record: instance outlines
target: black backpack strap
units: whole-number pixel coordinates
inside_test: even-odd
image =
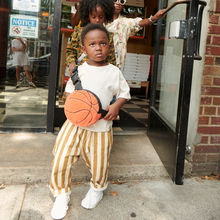
[[[107,111],[103,109],[101,109],[101,118],[104,118],[108,112],[109,111]]]
[[[78,75],[78,66],[75,66],[75,67],[72,71],[73,74],[71,76],[71,80],[72,80],[76,90],[82,90],[82,86],[81,81]]]
[[[81,81],[78,75],[78,66],[75,66],[75,67],[72,71],[73,74],[71,76],[71,80],[72,80],[76,90],[80,90],[84,89],[82,87]],[[102,108],[101,102],[97,95],[92,92],[88,90],[87,91],[93,94],[96,98],[99,104],[99,113],[101,113],[101,118],[102,118],[106,117],[104,116],[109,112],[103,109]]]

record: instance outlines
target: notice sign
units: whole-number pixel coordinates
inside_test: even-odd
[[[10,15],[10,31],[9,35],[15,37],[35,38],[38,38],[38,23],[39,25],[38,17],[29,16],[21,15]]]
[[[39,0],[13,0],[13,10],[21,10],[35,12],[39,12]]]

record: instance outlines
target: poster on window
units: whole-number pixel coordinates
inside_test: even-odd
[[[39,24],[38,17],[21,15],[17,15],[13,14],[14,15],[10,15],[10,20],[9,35],[12,37],[19,37],[30,38],[34,38],[34,39],[38,38],[38,26]]]
[[[16,10],[21,10],[33,12],[39,12],[39,0],[13,0],[13,8],[11,9]]]

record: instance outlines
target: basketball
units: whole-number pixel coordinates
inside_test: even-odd
[[[80,127],[86,127],[91,125],[95,123],[99,120],[101,116],[100,109],[100,104],[95,95],[89,91],[85,90],[76,90],[70,94],[67,99],[65,103],[65,107],[64,108],[65,114],[68,120],[73,124]]]

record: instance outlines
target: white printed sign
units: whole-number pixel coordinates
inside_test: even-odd
[[[15,37],[16,37],[35,38],[33,39],[38,38],[38,30],[39,22],[38,17],[29,16],[21,15],[10,15],[10,31],[9,35]]]
[[[39,12],[39,0],[13,0],[13,10],[21,10],[35,12]]]

